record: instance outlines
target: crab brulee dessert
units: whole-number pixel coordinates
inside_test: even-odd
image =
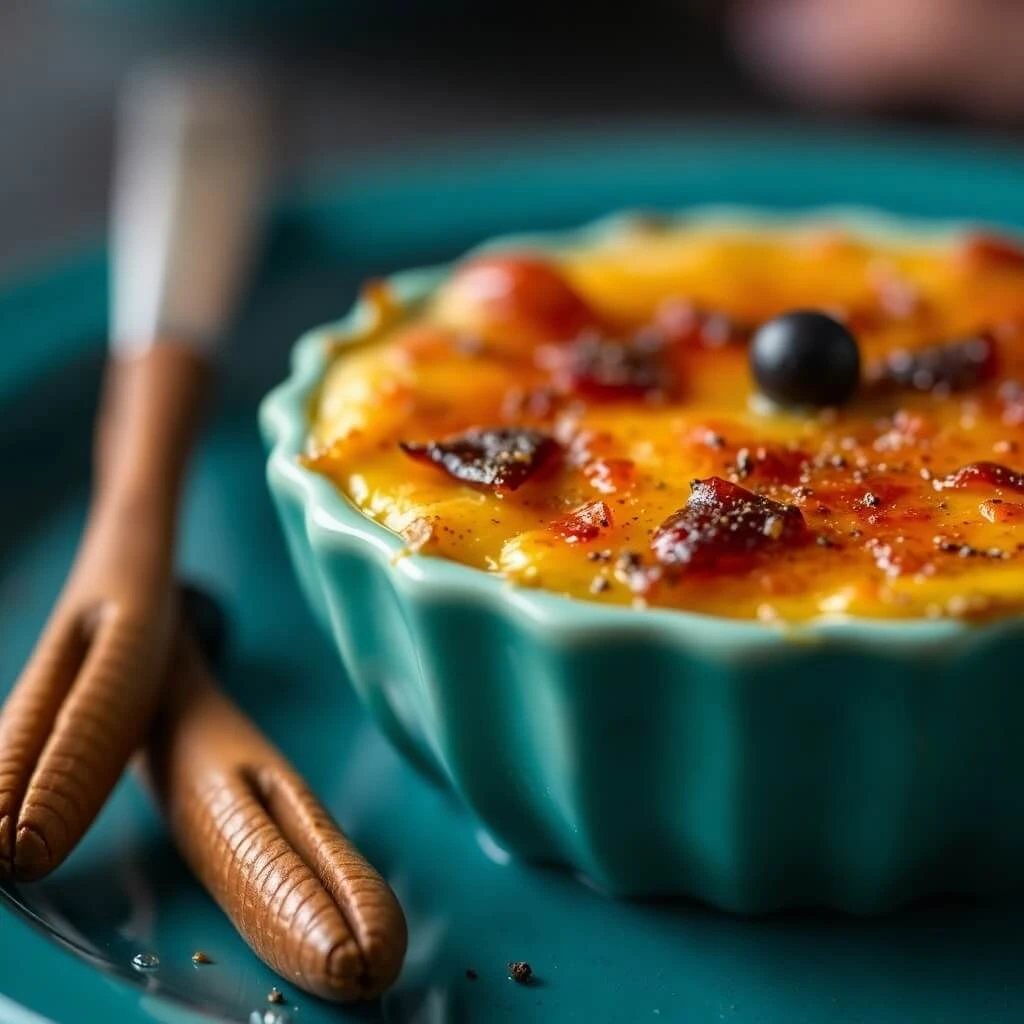
[[[425,301],[406,308],[384,284],[366,288],[367,325],[357,343],[338,346],[313,407],[307,465],[330,478],[365,514],[403,536],[409,550],[461,562],[518,584],[592,601],[788,623],[840,616],[986,619],[1024,609],[1024,249],[991,233],[969,232],[899,236],[823,220],[776,224],[694,220],[667,225],[639,218],[564,249],[490,251],[464,261]]]

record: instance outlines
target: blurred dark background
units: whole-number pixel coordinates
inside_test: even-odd
[[[104,227],[116,92],[125,70],[151,56],[205,50],[260,57],[272,69],[278,83],[282,169],[293,173],[324,160],[351,163],[404,149],[445,149],[489,139],[638,122],[808,116],[964,131],[1005,132],[1013,127],[1023,71],[1024,7],[1015,0],[710,0],[638,0],[609,4],[444,0],[306,0],[219,3],[205,0],[0,0],[0,275],[36,263],[78,242],[95,239]]]

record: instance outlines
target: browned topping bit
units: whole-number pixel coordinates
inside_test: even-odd
[[[871,492],[866,492],[860,500],[860,503],[865,507],[878,508],[881,504],[881,499],[875,494]]]
[[[722,571],[749,567],[752,556],[772,545],[799,546],[810,541],[812,536],[799,509],[756,494],[719,477],[712,477],[705,480],[693,480],[688,504],[669,517],[654,533],[651,546],[656,558],[664,565]]]
[[[591,593],[596,594],[604,593],[610,589],[611,585],[607,578],[603,577],[595,577],[590,586]]]
[[[203,965],[210,964],[213,962],[209,956],[204,952],[200,951],[197,951],[192,954],[191,960],[194,965]]]
[[[468,968],[465,972],[466,978],[471,981],[476,981],[478,978],[478,972],[472,968]]]
[[[533,976],[532,966],[528,963],[523,961],[513,961],[508,963],[509,978],[519,984],[525,985],[529,983]]]
[[[626,341],[611,339],[598,334],[585,334],[570,344],[542,349],[537,357],[552,370],[555,386],[559,391],[594,401],[609,401],[672,396],[677,390],[676,375],[667,359],[664,340],[654,332],[646,332]]]
[[[1006,489],[1024,493],[1024,474],[1017,472],[1002,464],[989,462],[975,462],[962,467],[941,481],[935,481],[936,489],[951,488],[988,487]]]
[[[277,987],[272,987],[267,995],[267,1002],[274,1004],[280,1004],[284,1002],[285,998],[282,992]]]
[[[414,460],[435,465],[454,478],[468,484],[494,488],[498,491],[515,491],[561,450],[554,438],[535,430],[524,428],[495,428],[482,430],[472,430],[444,441],[434,441],[423,444],[399,442],[401,449]]]
[[[877,387],[903,388],[940,394],[967,390],[994,378],[997,368],[997,355],[995,341],[988,333],[974,337],[956,340],[911,351],[901,350],[892,353],[881,362],[867,371],[867,380]]]

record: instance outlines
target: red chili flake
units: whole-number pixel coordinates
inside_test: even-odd
[[[551,528],[558,536],[571,543],[589,542],[599,537],[602,531],[612,526],[612,514],[608,505],[601,500],[583,506],[551,524]]]
[[[814,540],[800,511],[796,508],[756,494],[719,477],[693,481],[687,505],[670,516],[655,532],[651,547],[658,561],[668,565],[707,569],[733,569],[746,567],[754,554],[778,545],[799,546]]]
[[[653,326],[655,332],[669,345],[693,348],[715,349],[734,344],[747,342],[751,331],[721,312],[704,310],[686,298],[671,298],[661,304],[655,314]]]
[[[635,477],[635,464],[632,460],[617,458],[597,458],[583,465],[583,474],[594,489],[603,494],[614,494],[628,487]]]
[[[977,232],[965,239],[961,250],[964,261],[969,265],[981,268],[998,267],[1009,269],[1024,269],[1024,247],[1012,239],[989,232]]]
[[[955,471],[938,484],[938,488],[959,488],[984,487],[1010,490],[1024,493],[1024,475],[1000,463],[983,461],[968,464]]]
[[[527,428],[496,428],[482,430],[472,430],[444,441],[434,441],[423,444],[399,442],[401,449],[414,460],[435,465],[463,483],[514,492],[560,451],[558,443],[548,435]]]
[[[989,381],[995,376],[997,368],[997,349],[993,338],[986,333],[974,337],[947,342],[912,351],[901,350],[892,353],[882,362],[869,369],[868,380],[876,386],[901,388],[927,392],[945,393],[966,390]]]
[[[447,288],[499,319],[524,322],[540,330],[552,340],[569,340],[599,322],[596,314],[553,263],[538,256],[524,253],[482,256],[465,264],[456,271]]]
[[[665,345],[657,335],[644,332],[625,342],[588,332],[567,346],[554,351],[544,351],[540,357],[553,371],[554,379],[559,390],[593,401],[610,401],[673,395],[677,390],[677,378],[666,358]]]

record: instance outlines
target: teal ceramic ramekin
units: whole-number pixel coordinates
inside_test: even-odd
[[[792,628],[664,610],[630,610],[514,587],[497,577],[454,562],[404,552],[403,540],[364,516],[328,481],[297,462],[307,442],[309,406],[328,364],[328,345],[352,335],[365,311],[357,307],[347,319],[307,334],[294,350],[290,377],[264,400],[260,422],[270,451],[267,476],[305,594],[337,643],[345,668],[366,707],[399,749],[453,787],[500,846],[523,858],[569,865],[610,893],[629,896],[686,895],[737,912],[764,912],[792,906],[824,906],[857,913],[879,912],[936,892],[977,893],[1020,889],[1024,874],[1024,628],[1019,618],[975,628],[955,621],[830,621]],[[410,306],[430,295],[448,272],[443,268],[399,274],[390,281],[398,298]],[[508,239],[503,244],[555,249],[617,228],[613,219],[574,234]],[[897,224],[898,230],[921,234],[922,226]]]

